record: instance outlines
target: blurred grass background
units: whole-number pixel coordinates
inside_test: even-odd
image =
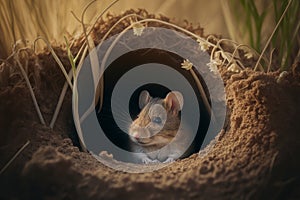
[[[222,1],[223,5],[223,12],[231,39],[240,43],[249,45],[258,52],[261,53],[267,44],[266,52],[266,56],[269,56],[272,63],[272,68],[275,69],[286,70],[291,68],[291,66],[299,60],[300,54],[300,32],[299,34],[300,26],[300,0],[269,0],[265,1],[261,0],[230,0],[228,1]],[[266,41],[270,39],[270,43]]]
[[[11,52],[11,48],[14,43],[19,40],[25,40],[32,41],[38,36],[42,36],[51,41],[55,41],[59,43],[64,42],[63,36],[67,34],[76,35],[81,31],[80,25],[71,14],[72,10],[79,18],[84,7],[91,0],[70,0],[66,1],[56,0],[0,0],[0,31],[1,35],[0,40],[0,58],[6,58]],[[151,1],[131,0],[121,0],[109,10],[117,14],[128,9],[135,8],[145,8],[148,12],[156,14],[162,14],[172,18],[176,18],[180,20],[186,19],[193,23],[198,23],[205,28],[205,34],[214,33],[228,36],[221,9],[220,0],[211,1],[203,0],[183,0],[155,0]],[[88,9],[86,17],[86,22],[91,22],[93,18],[105,8],[112,1],[108,0],[98,0]]]
[[[275,26],[288,1],[272,0],[215,0],[211,1],[207,0],[154,0],[150,1],[134,0],[121,0],[110,9],[110,13],[118,14],[128,9],[145,8],[149,13],[162,14],[181,22],[186,19],[190,22],[195,24],[199,23],[204,29],[204,35],[215,34],[221,35],[225,38],[229,38],[239,43],[250,45],[255,49],[260,52]],[[64,43],[64,36],[69,35],[75,36],[81,33],[81,28],[79,22],[71,15],[72,10],[79,18],[85,6],[91,0],[70,0],[66,1],[58,0],[0,0],[0,58],[6,58],[11,52],[12,46],[18,41],[25,46],[25,41],[34,41],[39,35],[51,42],[55,42],[59,44]],[[292,5],[293,11],[285,23],[291,25],[282,27],[273,41],[273,47],[280,51],[283,47],[281,53],[292,47],[286,46],[282,41],[291,39],[291,34],[296,36],[294,43],[298,44],[293,49],[293,54],[297,53],[299,46],[299,28],[300,20],[299,0],[294,0]],[[85,23],[93,23],[93,18],[112,2],[111,0],[98,0],[86,11]],[[279,45],[276,45],[276,41],[283,37],[289,37],[282,40]]]

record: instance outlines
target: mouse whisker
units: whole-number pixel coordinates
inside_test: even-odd
[[[106,115],[102,115],[101,114],[100,119],[103,118],[108,119],[112,119],[120,121],[123,121],[127,123],[131,123],[132,122],[131,118],[119,116],[112,116]]]
[[[120,112],[114,113],[112,115],[105,112],[103,114],[103,112],[98,115],[100,116],[104,116],[102,115],[111,116],[115,116],[123,118],[131,118],[129,114],[127,113]]]
[[[113,105],[114,107],[115,108],[119,111],[117,112],[128,113],[129,113],[129,107],[127,106],[128,107],[124,106],[126,107],[122,106],[122,105],[121,101],[120,103],[116,102],[118,103]],[[119,99],[118,101],[120,101]]]
[[[130,116],[129,113],[128,113],[121,109],[119,109],[118,112],[114,112],[113,115],[115,116],[116,115],[122,117],[126,117],[126,118]],[[103,111],[107,111],[110,112],[112,111],[108,108],[107,108]]]
[[[131,117],[127,116],[117,115],[112,116],[106,115],[101,115],[101,117],[103,117],[107,119],[112,119],[116,121],[116,120],[119,121],[123,121],[127,123],[132,123],[132,121]]]
[[[120,117],[115,117],[115,118],[111,116],[107,115],[101,115],[102,119],[104,118],[106,119],[110,119],[115,121],[118,122],[117,124],[119,127],[125,129],[123,130],[128,130],[129,126],[132,122],[132,120],[131,119],[127,117],[128,118]]]

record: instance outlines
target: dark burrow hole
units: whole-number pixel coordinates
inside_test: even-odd
[[[203,98],[200,93],[193,77],[189,71],[180,69],[181,64],[185,59],[174,53],[159,49],[147,49],[141,49],[129,52],[121,56],[112,62],[107,68],[104,73],[104,91],[102,109],[97,115],[98,121],[102,129],[106,136],[113,144],[122,149],[131,152],[130,147],[132,143],[127,133],[121,130],[118,126],[113,117],[111,106],[111,100],[114,88],[122,76],[135,67],[145,64],[152,63],[159,63],[174,69],[186,79],[193,89],[197,97],[200,114],[200,119],[196,136],[191,144],[181,158],[187,157],[194,153],[199,152],[207,131],[210,121],[210,114],[203,102]],[[152,83],[143,85],[136,89],[131,96],[129,102],[129,112],[133,121],[141,111],[138,105],[139,96],[142,90],[147,90],[152,97],[164,98],[170,90],[162,85],[155,83]],[[207,87],[201,75],[195,71],[206,93],[207,98],[210,101]],[[113,155],[116,160],[124,161],[122,157],[118,157],[118,155]],[[96,112],[99,108],[99,103],[95,108]]]

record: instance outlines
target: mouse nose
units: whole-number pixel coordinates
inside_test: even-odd
[[[133,132],[132,137],[136,139],[139,139],[139,135],[138,132]]]

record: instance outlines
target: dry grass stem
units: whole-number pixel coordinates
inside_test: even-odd
[[[0,175],[3,174],[3,173],[11,164],[21,153],[30,143],[29,139],[16,153],[2,169],[1,168]]]

